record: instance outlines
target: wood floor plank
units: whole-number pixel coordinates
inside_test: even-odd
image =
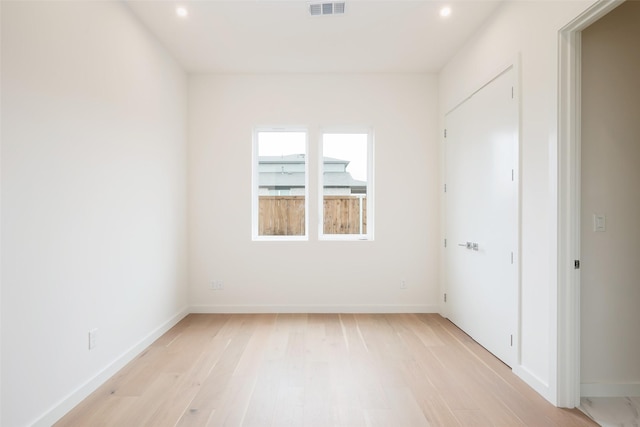
[[[474,410],[455,410],[454,413],[455,416],[463,427],[483,427],[494,426],[491,422],[484,414],[479,408]]]
[[[285,384],[281,382],[279,386],[276,398],[276,403],[271,425],[285,427],[294,427],[303,425],[304,415],[304,387],[300,386],[293,386]]]
[[[576,409],[570,410],[556,408],[549,404],[538,394],[521,380],[513,375],[509,367],[496,358],[457,327],[441,317],[436,317],[435,321],[443,326],[443,331],[451,336],[468,352],[474,357],[470,360],[475,363],[480,362],[486,369],[477,370],[482,378],[482,386],[494,386],[489,388],[490,394],[498,399],[527,426],[555,426],[559,427],[568,426],[590,426],[594,423]]]
[[[481,426],[508,427],[592,427],[597,425],[578,411],[555,408],[513,374],[510,369],[447,320],[435,314],[301,314],[211,315],[199,314],[186,317],[58,422],[57,427],[223,426],[244,427],[333,426],[356,427],[364,426],[443,427]]]

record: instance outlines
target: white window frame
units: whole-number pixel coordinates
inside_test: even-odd
[[[252,241],[307,241],[309,234],[309,132],[307,128],[298,126],[288,126],[286,127],[258,127],[254,128],[252,137],[253,141],[252,146]],[[258,170],[259,156],[258,134],[264,132],[278,132],[283,133],[287,132],[298,133],[303,132],[305,135],[305,189],[304,193],[305,201],[305,231],[304,235],[259,235],[259,174]]]
[[[326,241],[374,241],[375,216],[374,209],[374,178],[375,174],[374,165],[374,132],[372,128],[366,127],[332,128],[321,129],[318,138],[318,167],[319,171],[318,178],[318,239]],[[325,134],[367,134],[367,202],[366,206],[367,210],[367,232],[362,234],[324,234],[324,157],[323,153],[324,149],[323,138]]]

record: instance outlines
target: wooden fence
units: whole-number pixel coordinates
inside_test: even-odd
[[[305,235],[305,196],[259,196],[259,235],[273,236],[284,235]]]
[[[292,235],[305,235],[305,200],[304,196],[259,196],[259,235],[265,236]],[[367,222],[366,197],[352,196],[324,196],[324,234],[365,234]]]
[[[324,221],[323,228],[324,234],[366,234],[367,217],[366,202],[366,197],[350,196],[324,196]]]

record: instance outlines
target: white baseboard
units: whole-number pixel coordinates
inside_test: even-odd
[[[520,365],[515,365],[517,366],[512,367],[512,372],[521,379],[528,385],[544,398],[548,401],[555,406],[557,406],[556,398],[548,384],[531,372],[526,368]]]
[[[274,313],[439,313],[441,308],[437,305],[197,305],[190,308],[190,313],[227,313],[231,314]]]
[[[184,308],[146,336],[116,359],[100,372],[81,386],[64,398],[33,423],[32,426],[37,427],[48,427],[52,425],[61,418],[105,382],[143,351],[156,340],[174,326],[187,315],[189,314],[188,308]]]
[[[590,397],[631,397],[640,396],[640,383],[582,383],[580,388],[581,396]]]

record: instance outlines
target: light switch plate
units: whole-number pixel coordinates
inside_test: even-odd
[[[603,215],[598,214],[594,214],[593,217],[593,224],[594,232],[605,232],[606,230],[606,217]]]

